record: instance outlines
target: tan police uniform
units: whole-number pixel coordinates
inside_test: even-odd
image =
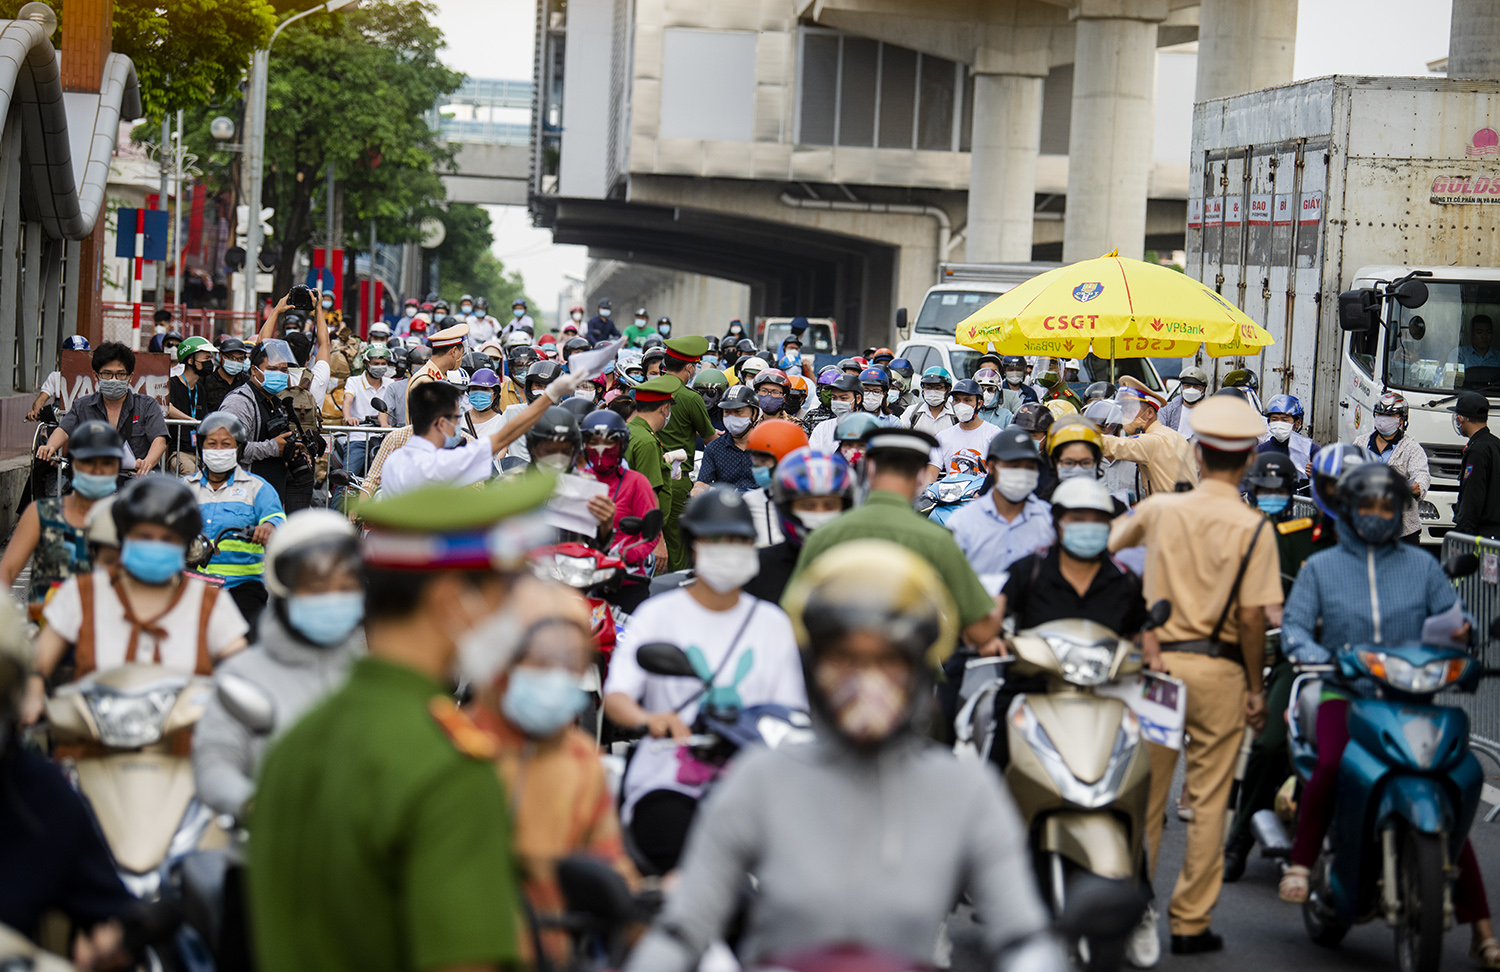
[[[460,323],[430,335],[428,339],[435,356],[463,343],[469,331],[469,324]],[[417,387],[430,381],[446,381],[446,373],[430,360],[408,379],[406,392],[409,412],[410,393]]]
[[[1168,673],[1186,683],[1187,802],[1195,811],[1188,826],[1186,857],[1169,905],[1172,935],[1194,935],[1207,931],[1222,881],[1225,819],[1236,760],[1246,723],[1245,710],[1250,677],[1239,659],[1239,609],[1282,603],[1276,531],[1264,515],[1244,502],[1236,486],[1211,477],[1190,492],[1154,494],[1113,525],[1109,546],[1112,551],[1143,544],[1147,549],[1143,588],[1148,605],[1166,597],[1174,607],[1169,621],[1156,631]],[[1194,434],[1204,445],[1249,456],[1266,428],[1262,418],[1242,399],[1220,396],[1205,401],[1194,409]],[[1165,810],[1179,752],[1151,744],[1152,782],[1147,821],[1152,870],[1157,860]],[[1230,596],[1243,561],[1247,568],[1232,604]],[[1262,649],[1256,645],[1248,662],[1259,667]],[[1252,684],[1261,685],[1258,668]]]
[[[1103,437],[1103,452],[1106,459],[1131,461],[1137,463],[1140,495],[1145,496],[1174,491],[1180,481],[1196,487],[1198,481],[1197,463],[1191,445],[1179,432],[1154,419],[1139,435],[1127,437],[1107,435]],[[1159,411],[1166,404],[1161,395],[1148,389],[1136,379],[1126,375],[1120,379],[1121,391],[1129,390],[1140,400],[1155,407]],[[1197,408],[1194,413],[1196,430]]]

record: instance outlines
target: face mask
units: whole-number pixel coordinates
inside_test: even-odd
[[[490,686],[514,656],[522,641],[523,630],[509,610],[502,608],[480,618],[472,628],[455,639],[456,649],[455,675],[461,680],[477,686]],[[478,601],[477,596],[465,596],[465,601]]]
[[[1024,379],[1025,375],[1024,371],[1006,371],[1005,378],[1008,383],[1014,385],[1019,385]]]
[[[576,391],[572,397],[591,403],[595,401],[595,390],[589,387],[585,387]]]
[[[1063,524],[1062,531],[1062,544],[1065,550],[1076,558],[1087,560],[1094,559],[1103,553],[1107,547],[1110,528],[1108,524],[1091,522],[1076,522]]]
[[[1453,413],[1451,421],[1454,432],[1461,437],[1466,437],[1462,429],[1460,422],[1460,417],[1455,413]]]
[[[241,374],[246,370],[248,366],[247,362],[228,359],[223,361],[221,366],[225,373],[234,376]]]
[[[851,413],[855,407],[853,402],[834,399],[829,402],[828,407],[835,418],[841,418]]]
[[[1391,436],[1400,428],[1400,420],[1399,416],[1389,415],[1381,415],[1374,418],[1374,427],[1376,432],[1384,436]]]
[[[724,418],[725,429],[733,436],[737,437],[744,434],[751,426],[753,420],[749,417],[745,417],[730,415],[725,415]]]
[[[152,540],[126,539],[121,548],[120,562],[127,572],[143,583],[151,585],[162,585],[185,568],[185,550],[183,546],[172,542]]]
[[[1352,516],[1352,527],[1357,537],[1371,545],[1382,545],[1395,540],[1400,522],[1396,517],[1387,518],[1372,514],[1361,514],[1357,513]]]
[[[862,410],[872,413],[877,413],[880,409],[882,402],[880,397],[877,393],[867,392],[862,396],[861,403]]]
[[[899,400],[900,394],[899,389],[892,388],[886,394],[886,401],[890,404],[895,404]]]
[[[545,739],[555,735],[573,721],[587,702],[587,696],[572,673],[560,668],[516,668],[511,673],[508,688],[500,706],[505,717],[532,738]]]
[[[588,448],[590,467],[596,471],[607,474],[611,473],[618,468],[620,461],[620,448],[611,444],[591,445]]]
[[[816,512],[795,512],[795,516],[807,530],[811,531],[835,519],[841,515],[841,511],[820,511]]]
[[[1081,466],[1072,466],[1070,467],[1059,467],[1057,471],[1057,477],[1059,481],[1065,481],[1077,478],[1086,479],[1091,479],[1095,478],[1095,470],[1093,467]]]
[[[217,473],[224,473],[234,468],[238,462],[238,449],[205,449],[202,454],[204,465],[211,471]]]
[[[669,336],[671,332],[671,325],[658,325],[657,328],[658,333],[664,337]]]
[[[945,402],[947,395],[944,391],[937,389],[932,390],[927,390],[923,392],[923,400],[930,406],[935,408],[940,406]]]
[[[638,317],[634,319],[634,326],[638,328],[645,328],[648,322],[646,318]]]
[[[858,743],[877,743],[889,737],[904,720],[911,697],[908,688],[880,669],[866,669],[845,673],[828,666],[819,666],[815,673],[815,682],[839,729],[845,736]]]
[[[741,334],[741,327],[737,325],[732,325],[729,329],[729,334],[737,336]]]
[[[1016,503],[1023,500],[1034,491],[1039,481],[1039,472],[1031,469],[1001,468],[996,471],[995,484],[1001,495],[1011,502]]]
[[[124,398],[129,390],[129,383],[128,379],[107,378],[99,380],[99,389],[102,396],[106,399],[112,401],[117,401]]]
[[[1275,516],[1283,512],[1290,503],[1290,496],[1286,494],[1258,494],[1256,498],[1256,505],[1261,511],[1269,516]]]
[[[607,308],[601,308],[599,311],[599,317],[606,319],[610,318],[612,311]]]
[[[756,466],[752,468],[752,476],[757,486],[762,489],[770,489],[772,484],[773,472],[773,467],[760,466]]]
[[[572,460],[570,455],[560,454],[553,454],[536,459],[536,464],[541,468],[559,474],[568,472]]]
[[[96,500],[112,494],[116,489],[117,477],[113,475],[100,475],[75,472],[73,476],[73,487],[75,492],[87,499]]]
[[[369,376],[378,380],[383,378],[389,373],[389,367],[385,365],[372,365],[366,368]]]
[[[984,408],[993,408],[997,402],[999,393],[996,391],[985,391],[983,399]]]
[[[1184,386],[1182,393],[1182,397],[1185,402],[1190,404],[1195,403],[1203,398],[1204,390],[1193,386]]]
[[[321,302],[322,309],[327,310],[331,310],[333,307],[333,300],[325,300]]]
[[[263,371],[261,384],[265,391],[274,395],[287,390],[289,379],[287,372],[275,371]]]
[[[775,397],[768,395],[757,395],[757,402],[762,411],[769,415],[778,414],[781,410],[784,403],[784,398]]]
[[[583,317],[582,312],[573,312],[571,315],[571,319],[575,322],[581,322]]]
[[[515,319],[519,319],[525,315],[525,310],[522,308],[513,308],[512,314]]]
[[[154,328],[154,333],[158,335],[163,334],[167,331],[165,325],[157,324]]]
[[[1279,442],[1284,442],[1288,440],[1293,430],[1292,422],[1280,421],[1268,423],[1269,432],[1274,439]]]
[[[468,392],[468,400],[473,409],[480,411],[488,410],[493,402],[493,393],[489,392]]]
[[[466,315],[472,313],[473,309],[472,305],[466,304],[460,304],[460,312]]]
[[[287,599],[288,622],[296,631],[315,644],[329,646],[345,641],[363,619],[364,607],[363,592],[334,592],[310,595],[293,595]]]
[[[964,424],[973,419],[977,411],[975,406],[963,403],[955,403],[953,406],[954,415],[960,424]]]
[[[731,543],[697,543],[695,547],[695,558],[694,569],[696,576],[717,593],[726,594],[736,590],[757,575],[759,567],[758,554],[754,545]]]
[[[720,365],[720,361],[718,357],[711,355],[705,355],[700,361],[701,367],[707,369],[718,369]]]

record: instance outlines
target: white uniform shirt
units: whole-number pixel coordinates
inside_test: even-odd
[[[384,496],[392,496],[431,485],[465,486],[484,481],[491,476],[493,455],[488,440],[470,442],[452,449],[440,449],[425,438],[414,435],[405,445],[389,454],[382,468],[380,492]]]
[[[470,350],[478,350],[484,343],[495,338],[499,331],[499,323],[494,317],[487,315],[472,314],[467,319],[470,329],[465,339],[466,345]]]
[[[346,404],[346,411],[355,424],[379,414],[372,404],[374,398],[380,398],[390,406],[392,398],[392,381],[383,378],[378,387],[372,388],[366,375],[351,375],[345,382]],[[368,433],[353,432],[349,434],[349,442],[362,442],[368,440]]]

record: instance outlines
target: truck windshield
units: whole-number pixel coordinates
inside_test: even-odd
[[[830,326],[825,323],[811,323],[803,336],[804,343],[802,349],[804,354],[814,354],[818,353],[831,354],[836,351]],[[782,341],[790,334],[790,321],[781,323],[768,323],[764,330],[762,346],[773,351],[778,350]]]
[[[1409,309],[1396,306],[1394,323],[1387,335],[1386,380],[1389,385],[1413,390],[1470,389],[1492,394],[1500,391],[1500,347],[1495,342],[1494,321],[1500,318],[1500,282],[1435,282],[1428,280],[1429,298],[1421,308]],[[1355,360],[1368,369],[1369,353],[1361,354],[1361,344],[1373,344],[1374,334],[1362,342],[1363,335],[1355,334],[1351,347]]]
[[[998,293],[977,291],[972,292],[941,291],[928,294],[914,324],[915,333],[941,335],[952,338],[959,323],[998,297]]]

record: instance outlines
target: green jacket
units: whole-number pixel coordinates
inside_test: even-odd
[[[282,972],[402,972],[459,966],[519,964],[517,901],[507,802],[483,736],[457,712],[442,686],[415,670],[371,657],[357,661],[347,684],[285,733],[268,754],[251,814],[248,874],[256,949],[260,968]]]
[[[961,626],[966,626],[983,618],[994,609],[994,600],[987,592],[948,530],[915,512],[904,498],[893,492],[877,490],[871,492],[863,505],[847,511],[834,520],[809,534],[792,574],[793,580],[818,556],[839,543],[863,539],[883,539],[906,547],[929,562],[936,570],[955,601]]]
[[[641,346],[645,339],[656,333],[653,327],[637,327],[633,324],[626,327],[622,333],[626,343],[626,347],[637,348]]]
[[[707,443],[716,433],[709,417],[707,408],[700,394],[685,385],[673,394],[671,413],[659,437],[663,453],[679,449],[688,453],[683,469],[691,471],[696,451],[697,438],[701,437]]]
[[[644,475],[657,495],[659,503],[667,491],[670,473],[662,458],[663,449],[657,435],[643,419],[637,416],[629,420],[630,438],[623,456],[631,469]]]

